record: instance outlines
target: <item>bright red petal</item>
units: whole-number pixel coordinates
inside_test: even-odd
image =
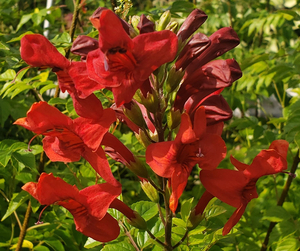
[[[200,157],[198,162],[199,166],[201,169],[210,170],[217,168],[217,167],[221,161],[225,158],[226,154],[226,145],[222,138],[218,135],[214,134],[210,134],[206,133],[200,140],[199,143],[202,157]]]
[[[91,186],[90,186],[80,191],[79,194],[87,197],[88,212],[95,217],[100,218],[102,218],[106,213],[111,203],[121,194],[122,190],[121,184],[119,183],[118,182],[118,186],[114,186],[108,183],[101,183],[103,184],[99,184]]]
[[[240,171],[243,171],[249,167],[250,166],[241,162],[236,159],[231,155],[230,158],[231,163]]]
[[[247,204],[241,204],[239,208],[237,208],[233,214],[227,222],[224,227],[222,233],[223,236],[227,235],[231,230],[238,222],[242,216],[245,211]]]
[[[277,140],[273,141],[269,147],[269,149],[273,149],[277,152],[284,158],[286,159],[289,146],[289,143],[287,141],[283,140]]]
[[[166,30],[163,31],[146,33],[135,37],[133,40],[134,45],[133,50],[133,54],[137,62],[138,62],[137,67],[135,70],[135,80],[143,81],[147,79],[151,73],[163,64],[171,61],[175,58],[177,51],[177,43],[178,43],[176,35],[173,32]]]
[[[174,145],[172,141],[167,141],[169,142],[164,142],[154,143],[148,146],[146,152],[146,162],[157,175],[167,178],[171,177],[176,165],[180,165],[176,163],[176,154],[177,154],[174,149]]]
[[[201,170],[200,175],[200,179],[203,185],[207,191],[222,201],[234,207],[238,208],[242,204],[243,200],[243,193],[245,188],[248,183],[248,181],[242,172],[226,169],[217,169],[215,170]]]
[[[178,201],[183,192],[185,188],[187,183],[188,177],[190,173],[188,173],[183,169],[182,171],[182,168],[176,168],[171,177],[172,195],[171,193],[170,202],[170,208],[174,214],[176,210],[178,205]]]
[[[100,146],[96,152],[93,152],[90,148],[85,148],[85,150],[82,154],[83,158],[85,158],[91,165],[98,174],[106,181],[111,184],[115,186],[120,186],[119,182],[115,179],[112,173],[108,162],[103,149]]]
[[[32,131],[37,134],[42,134],[51,130],[55,130],[55,128],[72,128],[73,124],[72,120],[67,116],[63,114],[56,108],[50,105],[46,102],[39,102],[33,104],[30,109],[27,113],[27,117],[19,119],[13,123],[19,125],[20,125],[27,129]]]
[[[193,127],[197,138],[201,138],[204,134],[206,131],[206,119],[205,108],[203,107],[199,107],[195,113],[194,118],[194,120]]]
[[[67,144],[56,137],[50,136],[46,136],[43,140],[43,148],[46,154],[51,161],[70,162],[79,161],[81,155],[84,148],[83,144],[79,138],[78,139],[80,144],[79,145],[75,144]]]
[[[99,116],[97,120],[93,120],[80,117],[74,120],[75,131],[78,136],[82,139],[83,143],[94,151],[96,151],[100,145],[104,135],[108,130],[111,125],[116,119],[115,112],[111,109],[109,108],[102,111],[100,109],[100,113]],[[91,108],[96,112],[95,107]]]
[[[35,67],[41,67],[58,68],[63,69],[67,67],[70,63],[48,40],[48,39],[41,35],[37,34],[30,34],[24,36],[21,40],[21,47],[20,51],[22,59],[28,64]]]
[[[275,174],[287,169],[287,162],[285,158],[276,151],[272,149],[268,150],[262,150],[254,159],[252,163],[244,172],[250,179],[257,179],[265,175]]]
[[[185,113],[181,115],[181,122],[179,130],[174,141],[176,145],[177,144],[187,144],[195,142],[197,140],[198,140],[192,126],[192,123],[188,114]]]
[[[42,173],[35,187],[32,184],[32,182],[28,183],[21,188],[28,192],[35,198],[38,200],[40,204],[45,205],[50,205],[56,202],[71,199],[77,200],[82,203],[85,199],[80,199],[78,189],[74,186],[67,183],[58,177],[54,177],[52,173],[48,174]]]

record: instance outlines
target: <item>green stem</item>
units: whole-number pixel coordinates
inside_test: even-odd
[[[15,251],[19,251],[23,249],[22,248],[23,240],[24,240],[27,228],[31,213],[31,201],[29,200],[23,223],[20,233],[16,249],[15,250]]]
[[[283,190],[279,199],[277,203],[278,206],[282,206],[288,193],[290,187],[293,179],[294,178],[290,175],[289,175]],[[261,251],[266,251],[268,247],[269,238],[272,231],[276,224],[276,222],[271,222],[268,229],[267,233],[261,248]],[[293,164],[290,171],[291,174],[295,174],[297,168],[299,163],[300,163],[299,152],[299,150],[298,150],[295,157],[294,158]]]
[[[162,246],[167,250],[170,250],[165,248],[168,248],[165,243],[164,243],[158,239],[147,229],[148,230],[146,230],[150,237]]]
[[[170,209],[169,204],[167,193],[166,184],[167,180],[165,177],[163,180],[163,185],[165,193],[164,194],[164,201],[166,214],[165,231],[165,242],[166,248],[165,246],[165,251],[172,250],[173,250],[171,241],[172,227],[172,213]]]
[[[188,232],[189,232],[187,229],[184,235],[180,241],[176,244],[173,246],[173,250],[174,249],[181,245],[187,237],[188,236]]]

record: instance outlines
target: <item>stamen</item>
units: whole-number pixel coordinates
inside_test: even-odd
[[[196,157],[200,157],[198,158],[203,157],[204,157],[204,154],[202,154],[201,149],[200,147],[199,150],[199,151],[196,155]]]
[[[30,152],[33,150],[30,149],[30,145],[33,140],[38,136],[40,135],[38,134],[33,137],[31,139],[28,144],[28,149],[26,150]]]
[[[44,210],[49,206],[47,205],[41,210],[37,223],[36,221],[35,225],[43,224],[44,222],[40,220],[43,212],[44,212]]]
[[[104,67],[105,71],[108,71],[109,69],[109,67],[106,57],[104,59]]]

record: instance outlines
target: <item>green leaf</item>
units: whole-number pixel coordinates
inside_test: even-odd
[[[27,84],[21,84],[23,85],[19,85],[12,93],[10,98],[12,99],[17,95],[22,92],[26,90],[33,89],[33,87]]]
[[[67,100],[66,99],[58,98],[51,98],[48,102],[49,105],[65,104],[67,103]]]
[[[182,202],[181,210],[181,214],[182,220],[186,222],[188,217],[189,217],[192,206],[192,205],[194,198],[190,198],[189,200],[186,200]]]
[[[16,31],[17,31],[26,23],[32,18],[33,13],[29,13],[31,14],[26,14],[22,16],[20,21],[17,27]],[[9,42],[11,42],[10,40]]]
[[[8,47],[1,42],[0,43],[0,50],[10,50],[9,47]]]
[[[270,208],[269,208],[265,213],[263,217],[264,220],[268,220],[274,222],[279,222],[287,220],[291,217],[289,214],[283,207],[279,206],[274,206]]]
[[[54,89],[58,86],[57,85],[52,83],[47,85],[42,88],[41,87],[40,94],[42,94],[46,91],[50,89]]]
[[[6,166],[11,157],[11,153],[13,153],[9,150],[0,150],[0,164],[4,167]]]
[[[10,69],[7,70],[3,73],[0,75],[0,81],[9,81],[14,79],[16,75],[16,72],[14,70]]]
[[[205,215],[207,219],[214,217],[215,217],[226,212],[226,209],[223,207],[218,205],[214,205],[211,207],[206,211],[205,210],[206,214]]]
[[[184,222],[182,219],[177,218],[173,218],[173,224],[174,224],[181,227],[186,227],[187,224],[185,220]]]
[[[42,21],[42,15],[39,14],[41,13],[33,13],[32,18],[31,18],[34,23],[35,26],[36,24],[36,26],[40,24]]]
[[[50,251],[49,248],[48,248],[44,246],[39,245],[41,246],[36,246],[32,249],[35,251]]]
[[[12,155],[17,161],[22,163],[23,165],[28,167],[32,169],[34,169],[36,168],[35,157],[33,153],[29,152],[26,150],[21,150],[17,152],[14,152]]]
[[[88,238],[84,246],[84,248],[91,249],[89,248],[93,248],[97,246],[102,245],[102,243],[91,238]]]
[[[134,247],[129,243],[126,241],[121,242],[112,244],[108,244],[102,249],[100,250],[103,251],[114,251],[118,250],[127,251],[136,251]]]
[[[65,250],[64,247],[60,241],[53,238],[53,239],[44,240],[47,245],[48,245],[56,251],[63,251]]]
[[[10,202],[7,210],[5,214],[2,218],[1,221],[5,220],[8,216],[9,216],[20,206],[30,197],[30,195],[29,193],[25,191],[21,191],[20,193],[16,194],[14,194],[14,196]]]
[[[6,42],[6,43],[17,42],[15,41],[20,41],[22,38],[23,37],[28,34],[35,34],[33,32],[29,31],[26,32],[22,34],[18,37],[12,39]]]
[[[275,250],[276,251],[292,251],[299,250],[300,246],[300,242],[295,238],[297,237],[290,237],[286,239],[278,244]]]
[[[158,210],[157,206],[155,203],[146,201],[139,201],[139,202],[132,204],[131,208],[139,213],[141,217],[145,219],[147,221],[154,217],[156,214],[157,216]]]
[[[55,44],[63,44],[65,43],[70,44],[72,42],[69,33],[65,32],[62,33],[57,35],[50,41],[53,42]]]

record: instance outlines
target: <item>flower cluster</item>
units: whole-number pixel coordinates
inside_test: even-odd
[[[80,190],[51,174],[42,173],[37,183],[29,182],[22,187],[43,205],[57,204],[66,208],[73,215],[77,230],[90,237],[102,242],[107,242],[117,238],[120,231],[117,221],[107,213],[108,208],[115,208],[124,214],[135,227],[146,229],[146,224],[138,214],[117,198],[122,192],[121,183],[114,177],[107,159],[107,155],[125,165],[143,181],[143,187],[150,187],[147,193],[158,204],[157,190],[166,198],[165,206],[175,214],[178,206],[179,200],[186,187],[190,175],[195,165],[200,167],[200,179],[206,191],[191,214],[190,220],[201,217],[210,198],[216,197],[237,209],[224,227],[223,234],[228,234],[241,217],[249,201],[257,196],[255,184],[259,177],[280,172],[287,168],[286,158],[288,145],[284,140],[274,141],[268,150],[261,151],[250,165],[246,165],[231,157],[231,162],[239,170],[216,169],[226,155],[226,146],[221,136],[225,119],[230,119],[233,113],[221,93],[224,88],[228,87],[242,75],[239,65],[234,59],[215,59],[239,44],[239,38],[233,29],[229,27],[222,28],[208,37],[201,33],[195,33],[208,17],[203,11],[195,9],[178,29],[178,25],[170,20],[170,13],[166,12],[156,25],[144,15],[139,18],[139,22],[135,29],[107,8],[97,8],[90,20],[99,33],[98,39],[82,35],[77,37],[71,49],[72,54],[81,56],[81,61],[71,61],[63,56],[44,36],[36,34],[26,35],[21,39],[21,57],[31,67],[50,68],[56,73],[60,90],[69,92],[78,118],[72,119],[44,101],[32,105],[25,118],[18,119],[15,123],[39,135],[44,135],[43,142],[44,151],[51,161],[70,162],[79,161],[82,156],[106,182],[97,184]],[[137,158],[121,141],[110,132],[110,127],[116,120],[127,125],[135,134],[145,148],[146,163]],[[113,93],[114,103],[110,108],[104,108],[94,92],[105,88]],[[156,185],[153,179],[156,175],[161,185]]]

